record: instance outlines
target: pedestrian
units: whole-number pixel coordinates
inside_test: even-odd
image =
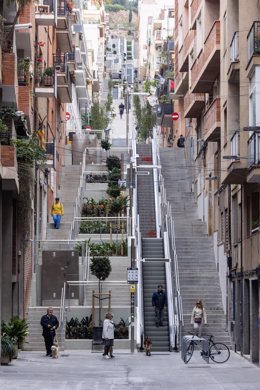
[[[185,139],[182,134],[181,134],[179,138],[178,137],[177,145],[178,147],[183,148],[184,148],[185,144]]]
[[[104,341],[104,351],[103,356],[107,359],[114,358],[113,352],[114,338],[114,328],[115,328],[113,320],[113,314],[109,313],[105,314],[105,319],[103,323],[103,327],[102,338]]]
[[[51,348],[54,343],[54,341],[56,334],[56,330],[59,326],[59,322],[56,316],[54,314],[53,316],[53,311],[52,307],[48,307],[47,310],[47,314],[42,316],[41,319],[40,323],[42,327],[43,330],[42,335],[44,338],[46,350],[46,356],[52,356],[52,353]]]
[[[201,337],[202,327],[203,323],[206,324],[207,324],[207,318],[205,309],[201,300],[198,299],[193,309],[191,319],[191,324],[193,324],[195,332],[195,334],[199,337]]]
[[[119,109],[120,116],[121,120],[124,112],[124,109],[125,107],[123,103],[120,103],[119,108]]]
[[[53,218],[54,223],[54,227],[55,229],[59,229],[60,228],[61,218],[64,214],[64,209],[63,205],[58,197],[55,198],[55,202],[52,206],[51,210],[51,214]]]
[[[163,290],[163,286],[162,285],[158,285],[158,287],[157,291],[153,293],[152,300],[152,306],[156,307],[155,308],[155,323],[157,327],[162,326],[163,326],[164,307],[167,305],[167,298],[166,294]]]

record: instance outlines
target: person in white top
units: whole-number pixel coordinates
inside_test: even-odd
[[[114,358],[113,352],[114,338],[114,328],[115,328],[113,320],[113,316],[110,312],[105,315],[105,321],[104,319],[103,326],[102,339],[104,339],[104,351],[103,355],[106,359],[113,358]]]
[[[195,334],[199,337],[201,337],[202,327],[203,324],[207,324],[207,318],[205,309],[201,300],[197,300],[192,312],[191,320],[191,324],[193,324],[195,332]]]

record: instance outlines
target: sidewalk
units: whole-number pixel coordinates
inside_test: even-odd
[[[20,352],[18,360],[13,360],[10,366],[0,366],[0,390],[49,390],[53,389],[58,390],[105,390],[159,390],[200,390],[204,388],[208,390],[260,390],[260,370],[232,351],[229,362],[222,364],[206,364],[196,351],[190,362],[186,365],[182,362],[180,353],[154,353],[151,357],[147,357],[142,353],[131,354],[127,351],[115,351],[115,359],[105,360],[101,354],[79,351],[62,351],[60,359],[53,359],[45,356],[44,352]]]
[[[126,127],[126,109],[121,120],[118,107],[122,100],[122,99],[119,100],[113,100],[113,106],[115,110],[116,115],[112,120],[108,127],[111,129],[110,134],[110,139],[112,142],[113,146],[125,146],[127,145],[126,138],[127,134],[125,133],[127,132]],[[131,138],[132,130],[134,126],[134,122],[133,107],[129,110],[129,139]]]

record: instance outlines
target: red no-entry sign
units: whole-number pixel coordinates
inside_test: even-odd
[[[70,118],[70,113],[68,112],[66,112],[66,120],[67,122]]]
[[[179,118],[179,114],[176,112],[175,111],[172,115],[172,120],[178,120]]]

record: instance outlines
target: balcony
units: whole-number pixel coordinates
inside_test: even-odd
[[[63,0],[57,0],[57,27],[56,31],[57,43],[58,48],[62,52],[66,53],[68,52],[72,52],[72,43],[73,39],[71,29],[70,16],[70,12],[69,12],[65,1]]]
[[[231,160],[227,167],[227,173],[224,178],[225,179],[221,182],[224,184],[242,184],[246,182],[247,172],[248,174],[248,169],[246,165],[245,159],[241,159],[241,161],[238,157],[237,159]],[[232,136],[230,142],[230,153],[232,156],[239,156],[240,154],[240,130],[236,130]],[[229,154],[229,153],[224,153],[225,156],[225,154]]]
[[[63,103],[71,103],[72,99],[72,93],[71,78],[68,66],[67,65],[65,53],[60,55],[54,55],[53,58],[53,62],[55,69],[55,75],[57,86],[57,94],[62,104]]]
[[[56,17],[55,13],[56,9],[56,1],[54,0],[44,0],[42,5],[38,4],[35,4],[35,17],[36,25],[39,26],[54,26]]]
[[[234,82],[238,81],[239,71],[239,32],[235,32],[232,39],[230,46],[230,64],[227,75],[230,81]]]
[[[55,78],[53,75],[53,69],[51,68],[47,68],[43,73],[43,75],[38,78],[36,78],[35,83],[35,96],[37,97],[41,97],[48,98],[56,96],[56,91]]]
[[[203,93],[207,92],[211,89],[214,82],[218,76],[220,72],[220,22],[216,21],[213,26],[205,42],[202,52],[194,64],[191,70],[191,88],[193,93]]]
[[[74,51],[70,53],[67,53],[66,55],[66,59],[67,65],[69,69],[69,71],[73,71],[77,68],[76,67],[75,52]]]
[[[197,17],[202,4],[202,0],[193,0],[191,4],[191,11],[190,9],[191,15],[191,28],[194,29],[196,20],[196,16]]]
[[[204,133],[203,137],[205,141],[210,142],[215,142],[220,140],[221,117],[220,102],[220,98],[215,98],[215,99],[211,104],[207,110],[204,115]]]
[[[197,118],[201,116],[202,111],[205,106],[205,98],[204,94],[193,94],[189,92],[185,95],[184,100],[184,117],[187,118]]]
[[[248,142],[248,164],[249,172],[247,178],[247,182],[252,183],[259,183],[260,181],[260,134],[258,133],[253,133],[249,139]]]
[[[188,89],[188,72],[183,73],[181,72],[176,72],[176,76],[174,80],[175,89],[175,93],[174,96],[184,95],[187,93]]]
[[[4,145],[0,145],[0,176],[2,185],[2,189],[5,191],[13,191],[18,192],[19,188],[19,184],[18,177],[17,167],[16,150],[14,146]]]
[[[260,23],[259,21],[255,21],[252,26],[247,37],[248,55],[248,64],[246,69],[247,71],[248,76],[250,76],[254,70],[255,66],[259,66],[260,64]]]
[[[179,54],[179,66],[180,72],[187,72],[188,70],[188,62],[190,50],[192,45],[194,45],[194,42],[195,34],[194,30],[190,30],[187,34],[184,40],[182,49]]]

